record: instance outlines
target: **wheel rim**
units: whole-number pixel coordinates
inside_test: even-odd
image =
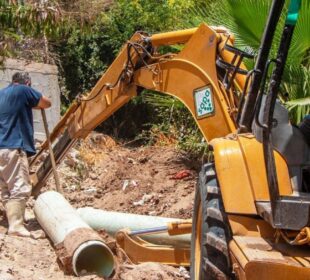
[[[200,273],[201,267],[201,230],[202,212],[201,201],[199,201],[198,209],[198,213],[196,223],[196,227],[195,246],[195,280],[199,280]]]

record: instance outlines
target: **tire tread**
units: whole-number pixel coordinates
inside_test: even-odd
[[[195,195],[200,199],[202,207],[202,233],[196,233],[201,235],[201,261],[201,265],[199,278],[195,277],[193,269],[191,269],[191,279],[196,280],[205,280],[232,279],[230,264],[230,259],[228,245],[231,235],[227,217],[224,209],[220,189],[218,186],[214,165],[209,163],[203,166],[199,177],[199,184],[195,191],[200,193]],[[198,221],[195,217],[194,220],[193,227],[195,227]],[[194,210],[194,218],[197,211],[197,205]],[[193,264],[196,260],[192,259],[192,267],[196,267]],[[193,235],[197,231],[193,229]],[[195,196],[195,204],[197,199]],[[195,240],[195,236],[193,236],[193,240]]]

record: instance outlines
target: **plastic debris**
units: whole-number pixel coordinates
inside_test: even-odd
[[[189,272],[185,267],[181,266],[180,265],[179,270],[180,275],[186,279],[190,279],[190,275]]]
[[[173,175],[170,179],[179,180],[183,179],[187,177],[190,177],[192,175],[190,171],[188,170],[182,170]]]
[[[143,206],[146,202],[150,202],[154,196],[153,194],[144,194],[141,200],[137,201],[138,202],[133,202],[133,205],[136,206]]]
[[[97,193],[97,188],[93,187],[94,188],[91,188],[84,190],[84,193],[88,195],[93,195]]]
[[[137,187],[138,185],[137,181],[133,180],[124,180],[123,184],[122,189],[124,192],[127,188],[127,187],[131,186],[133,187]]]
[[[143,206],[144,204],[144,200],[142,199],[136,202],[133,202],[133,205],[136,206]]]

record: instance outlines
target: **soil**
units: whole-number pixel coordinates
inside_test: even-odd
[[[192,212],[195,186],[197,178],[197,162],[192,160],[184,153],[177,151],[173,145],[165,146],[152,146],[130,147],[118,144],[108,136],[96,133],[92,133],[86,140],[70,151],[58,169],[66,199],[76,208],[88,206],[100,209],[147,215],[181,218],[191,218]],[[0,280],[23,279],[77,279],[77,277],[65,275],[58,263],[56,254],[52,244],[48,238],[36,240],[10,236],[6,235],[7,225],[4,212],[0,211]],[[137,265],[118,257],[118,265],[112,279],[136,280],[149,279],[189,279],[187,270],[182,267],[175,267],[163,265],[156,263],[145,263]],[[35,199],[31,198],[28,203],[26,214],[27,226],[30,231],[40,230],[40,226],[37,222],[32,211]],[[50,178],[46,186],[42,191],[55,189],[54,179]],[[92,279],[102,279],[97,276],[89,275],[78,278],[83,280]]]

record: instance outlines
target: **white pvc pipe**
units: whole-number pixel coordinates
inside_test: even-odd
[[[122,229],[129,229],[132,231],[134,231],[164,226],[167,226],[167,224],[176,221],[181,221],[181,219],[152,216],[139,215],[126,213],[108,211],[100,210],[88,207],[76,209],[78,214],[92,229],[98,230],[104,229],[108,233],[114,236],[116,232]],[[186,246],[190,246],[191,234],[188,234],[171,236],[167,233],[160,233],[156,234],[144,235],[140,237],[148,241],[156,244],[165,245],[172,245],[181,247]]]
[[[72,267],[74,272],[76,276],[83,275],[86,273],[92,273],[94,272],[100,276],[108,277],[112,274],[114,266],[114,259],[111,251],[107,245],[100,241],[90,240],[80,245],[75,251],[72,258]]]
[[[36,200],[34,208],[34,212],[38,221],[52,241],[56,245],[64,241],[65,237],[71,232],[79,228],[90,228],[79,216],[76,211],[65,199],[62,195],[57,192],[53,191],[49,191],[40,195]]]
[[[63,243],[66,250],[72,254],[72,268],[75,274],[78,276],[85,273],[95,273],[101,276],[107,277],[112,274],[114,267],[114,259],[111,251],[101,239],[79,216],[76,211],[66,200],[62,195],[54,191],[49,191],[40,195],[35,202],[34,212],[38,221],[44,230],[56,246]]]

